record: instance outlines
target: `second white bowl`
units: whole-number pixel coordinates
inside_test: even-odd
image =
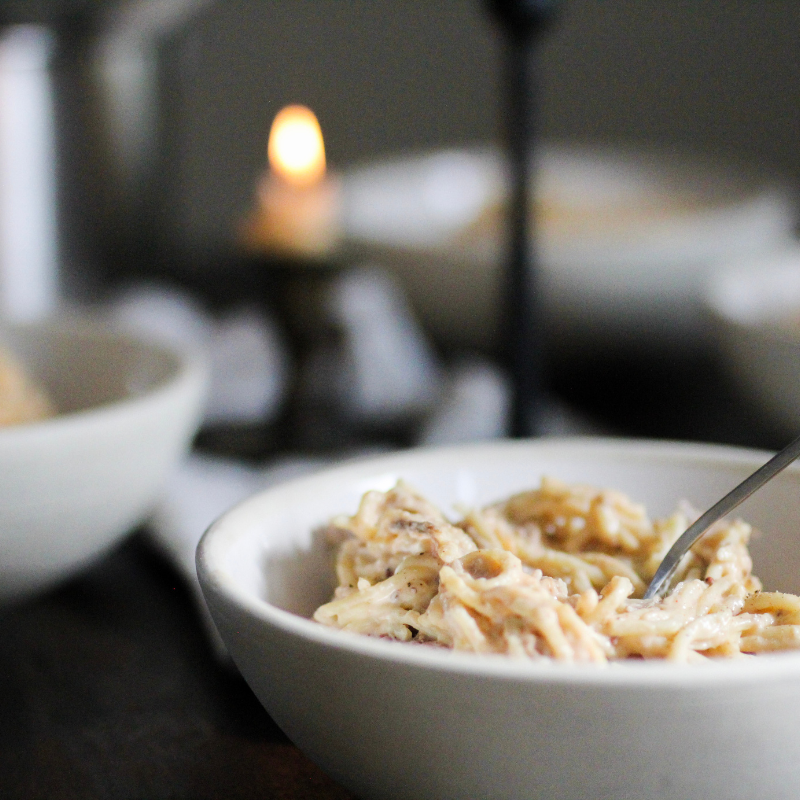
[[[143,520],[157,500],[165,480],[187,449],[199,422],[206,381],[206,366],[198,357],[146,341],[90,319],[67,320],[7,328],[2,337],[53,398],[60,413],[48,420],[0,429],[0,602],[19,598],[48,587],[90,562]]]
[[[736,263],[717,274],[710,282],[705,301],[711,320],[716,342],[727,369],[742,391],[769,420],[789,437],[800,435],[800,245],[769,255],[764,255]]]

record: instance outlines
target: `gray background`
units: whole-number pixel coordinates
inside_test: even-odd
[[[499,76],[500,39],[480,0],[218,0],[162,45],[165,160],[158,175],[162,220],[175,242],[192,249],[224,241],[250,201],[255,179],[265,162],[265,142],[270,121],[282,104],[301,101],[316,110],[325,134],[330,165],[339,168],[385,155],[435,146],[496,141],[500,128]],[[560,19],[542,44],[540,56],[540,132],[547,139],[601,142],[652,143],[760,166],[795,185],[800,184],[800,149],[797,144],[800,115],[800,5],[794,0],[567,0]]]

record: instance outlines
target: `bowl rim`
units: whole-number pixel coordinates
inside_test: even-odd
[[[239,587],[221,565],[227,548],[249,532],[236,527],[238,518],[247,516],[254,508],[285,492],[312,491],[315,483],[362,478],[368,473],[395,472],[404,461],[459,457],[522,449],[570,449],[673,460],[734,464],[757,468],[773,454],[767,451],[715,444],[607,437],[550,437],[542,439],[506,440],[443,447],[417,448],[351,460],[261,491],[232,507],[208,527],[198,545],[195,556],[198,576],[204,596],[215,596],[266,626],[302,640],[308,645],[379,661],[463,675],[529,683],[581,684],[585,686],[668,687],[679,688],[702,687],[720,683],[737,684],[783,677],[800,678],[800,652],[763,655],[753,658],[714,661],[699,665],[685,665],[659,661],[634,661],[612,662],[604,666],[515,659],[502,655],[472,654],[389,641],[332,629],[276,606]],[[800,475],[800,466],[792,465],[786,470]]]
[[[112,421],[118,416],[136,412],[145,412],[149,408],[159,405],[170,396],[181,396],[192,387],[200,390],[207,385],[209,378],[209,365],[201,352],[114,325],[98,315],[86,314],[67,314],[37,322],[3,323],[4,329],[23,331],[49,330],[59,334],[74,332],[84,336],[132,344],[144,352],[156,353],[172,362],[168,375],[154,385],[138,392],[92,406],[56,413],[53,417],[0,427],[0,447],[18,447],[37,439],[79,432],[85,435],[85,427],[90,424],[100,425]]]

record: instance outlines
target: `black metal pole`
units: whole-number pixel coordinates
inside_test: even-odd
[[[539,278],[536,262],[530,192],[534,153],[536,86],[532,76],[533,58],[538,37],[553,15],[557,3],[528,0],[488,0],[489,9],[501,24],[505,35],[505,62],[504,66],[506,142],[510,187],[508,214],[508,247],[501,298],[501,344],[504,361],[511,377],[513,390],[508,435],[518,438],[536,435],[539,431],[542,399],[544,358]]]
[[[505,59],[507,150],[510,187],[508,211],[508,250],[502,302],[502,340],[503,354],[512,379],[513,391],[508,433],[513,437],[525,437],[538,433],[542,383],[542,354],[539,305],[538,277],[533,249],[534,232],[530,209],[531,159],[533,155],[533,113],[534,101],[529,71],[533,37],[514,34],[507,36]]]

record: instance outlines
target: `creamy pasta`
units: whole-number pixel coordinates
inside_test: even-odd
[[[44,392],[9,353],[0,346],[0,427],[19,424],[41,420],[54,414],[53,405]]]
[[[800,648],[800,597],[764,590],[754,576],[747,546],[752,528],[742,520],[718,522],[685,555],[663,599],[639,600],[664,555],[697,514],[682,507],[668,518],[650,521],[644,508],[621,493],[544,478],[540,487],[468,514],[456,525],[403,481],[387,492],[367,492],[354,516],[335,518],[327,532],[338,544],[336,567],[338,584],[332,600],[318,608],[313,618],[322,624],[362,634],[474,652],[576,662],[602,662],[630,658],[661,658],[681,662],[701,661],[713,657],[743,657],[761,652]]]

